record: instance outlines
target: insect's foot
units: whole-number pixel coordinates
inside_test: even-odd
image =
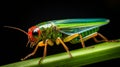
[[[41,58],[38,63],[38,64],[42,64],[41,63],[43,59],[44,58]]]
[[[26,59],[22,58],[20,60],[22,61]]]
[[[88,46],[90,47],[86,47],[89,48],[95,48],[95,46]]]
[[[95,48],[95,46],[90,46],[90,48]]]
[[[73,57],[70,53],[70,58],[74,58]]]
[[[109,42],[120,42],[120,40],[109,40]]]
[[[38,64],[41,64],[41,61],[39,61]]]
[[[104,40],[101,40],[97,41],[97,43],[101,43],[106,41]]]
[[[107,42],[115,42],[115,40],[110,40]]]
[[[73,58],[73,56],[70,56],[70,58]]]

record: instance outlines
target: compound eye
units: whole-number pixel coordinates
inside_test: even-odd
[[[38,38],[39,36],[40,31],[39,28],[35,28],[37,29],[34,29],[32,33],[35,38]]]

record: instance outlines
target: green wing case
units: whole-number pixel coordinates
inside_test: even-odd
[[[76,33],[82,33],[88,31],[92,29],[97,28],[106,24],[110,21],[109,20],[104,18],[95,18],[97,19],[93,18],[95,19],[89,18],[85,19],[67,19],[56,21],[58,20],[54,21],[54,22],[57,27],[60,28],[61,32],[62,32],[69,35]],[[99,30],[94,30],[97,31]]]
[[[91,30],[95,28],[99,28],[99,27],[104,25],[108,23],[110,21],[108,19],[102,18],[86,18],[84,19],[79,18],[75,19],[68,19],[56,20],[48,21],[38,24],[37,26],[41,27],[39,28],[44,27],[44,28],[51,27],[53,25],[60,29],[60,33],[61,32],[65,34],[70,35],[76,33],[81,33]],[[96,31],[98,31],[97,29]]]

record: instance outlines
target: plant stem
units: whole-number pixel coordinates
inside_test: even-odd
[[[65,52],[57,54],[52,55],[45,57],[45,59],[40,63],[42,64],[38,64],[38,62],[40,59],[41,58],[36,58],[23,61],[18,62],[5,65],[1,66],[4,67],[77,67],[86,65],[95,63],[104,61],[113,59],[120,58],[120,42],[103,42],[105,43],[100,43],[95,45],[84,48],[82,48],[70,51],[73,57],[74,58],[70,58],[68,54]]]

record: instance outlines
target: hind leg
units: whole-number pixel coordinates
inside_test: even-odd
[[[77,33],[76,33],[74,34],[73,34],[67,37],[62,41],[67,42],[68,42],[77,37],[80,37],[80,41],[82,45],[83,49],[85,46],[84,41],[82,35]]]
[[[96,36],[95,38],[94,36],[93,38],[96,43],[105,41],[106,43],[108,40],[106,37],[99,33],[97,33],[97,37],[98,36],[102,38],[102,40],[97,40]]]

